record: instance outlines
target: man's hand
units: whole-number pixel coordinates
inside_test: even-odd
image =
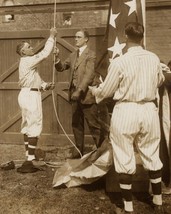
[[[51,82],[47,83],[46,87],[44,88],[45,92],[47,90],[53,90],[55,88],[55,84]]]
[[[166,64],[162,63],[160,63],[160,65],[162,69],[163,72],[169,72],[170,73],[171,72],[169,68]]]
[[[88,86],[88,87],[91,92],[94,97],[95,95],[95,88],[96,90],[97,86]]]
[[[57,34],[57,32],[56,28],[51,28],[50,31],[50,37],[54,38]]]
[[[54,53],[57,58],[59,55],[59,51],[58,47],[55,47],[53,53],[53,55]]]
[[[74,91],[71,97],[72,100],[74,101],[78,101],[80,97],[82,91],[79,87],[75,92]]]

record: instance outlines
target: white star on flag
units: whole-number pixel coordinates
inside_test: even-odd
[[[118,17],[120,13],[116,14],[113,14],[112,10],[111,8],[110,17],[109,24],[113,26],[115,28],[116,28],[116,24],[115,21],[117,17]]]
[[[114,45],[112,47],[108,48],[108,50],[113,52],[112,58],[114,58],[117,54],[120,55],[122,54],[122,51],[126,44],[124,43],[122,43],[120,44],[117,36],[114,43]]]
[[[119,55],[126,53],[127,51],[126,45],[124,44],[126,40],[125,33],[125,25],[129,22],[138,22],[142,24],[145,23],[145,0],[110,0],[109,16],[108,23],[108,32],[107,30],[108,36],[108,51],[107,51],[109,59],[115,58]]]
[[[134,12],[135,10],[136,12],[136,0],[133,0],[129,2],[124,3],[130,7],[129,11],[128,16]]]

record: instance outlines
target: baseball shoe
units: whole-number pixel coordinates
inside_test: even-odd
[[[33,173],[39,171],[37,170],[41,170],[40,169],[34,166],[32,162],[33,161],[26,161],[20,166],[22,167],[17,168],[17,172],[22,173]]]
[[[15,169],[15,166],[14,161],[12,161],[2,164],[1,165],[1,169],[6,170],[10,170]]]

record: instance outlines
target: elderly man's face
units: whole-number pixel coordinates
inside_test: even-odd
[[[88,39],[89,38],[85,37],[84,32],[80,31],[78,31],[75,36],[76,47],[77,46],[79,48],[87,44]]]
[[[30,56],[34,55],[33,48],[34,47],[30,46],[30,44],[26,42],[25,41],[23,48],[21,50],[21,54],[24,56]]]

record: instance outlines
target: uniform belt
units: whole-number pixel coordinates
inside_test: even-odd
[[[158,107],[157,99],[153,100],[147,101],[137,101],[139,102],[131,101],[122,101],[117,103],[132,103],[143,104],[152,102],[153,103],[157,106],[155,107]]]
[[[37,88],[31,88],[30,91],[41,91]]]

